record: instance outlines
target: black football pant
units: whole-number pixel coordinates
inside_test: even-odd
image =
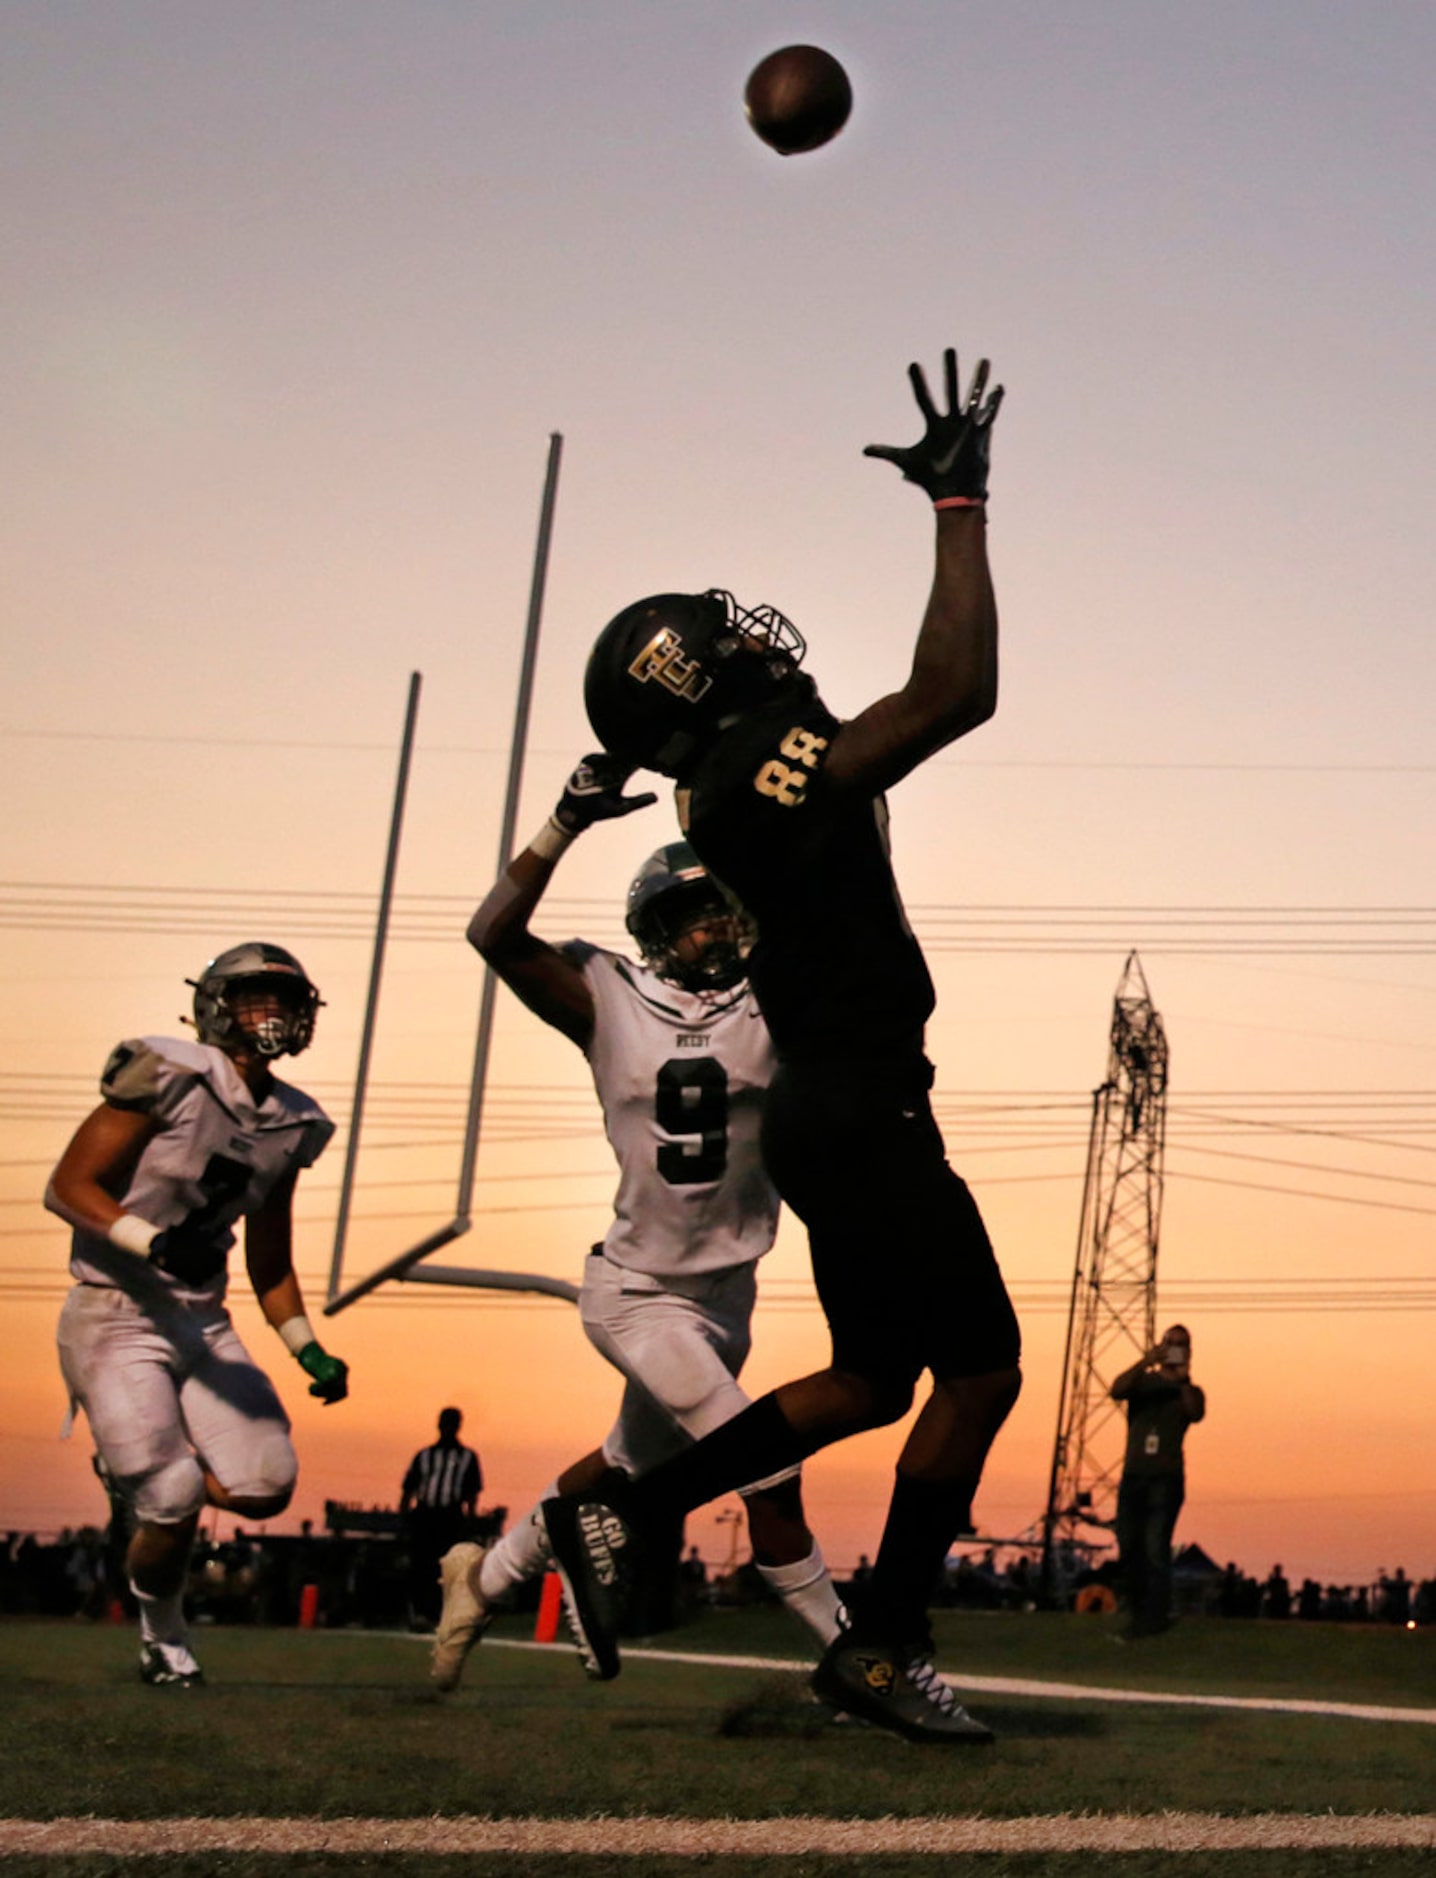
[[[1133,1632],[1152,1635],[1169,1627],[1172,1619],[1172,1538],[1184,1497],[1184,1479],[1181,1474],[1124,1475],[1119,1487],[1116,1528],[1122,1574]]]
[[[983,1221],[967,1186],[949,1166],[928,1098],[932,1066],[917,1052],[880,1063],[781,1065],[765,1101],[762,1142],[765,1164],[782,1197],[808,1228],[815,1284],[832,1334],[834,1367],[882,1382],[912,1386],[925,1368],[939,1380],[989,1374],[1019,1364],[1020,1332]]]

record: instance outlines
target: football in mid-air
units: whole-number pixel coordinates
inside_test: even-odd
[[[843,66],[829,52],[811,45],[791,45],[770,53],[751,71],[744,92],[747,117],[757,135],[772,148],[784,156],[814,150],[830,141],[845,126],[852,107],[852,87]]]

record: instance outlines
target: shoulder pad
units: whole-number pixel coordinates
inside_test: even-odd
[[[100,1091],[105,1101],[115,1107],[142,1112],[151,1112],[158,1100],[166,1068],[163,1058],[146,1039],[130,1039],[118,1044],[108,1058],[100,1079]]]
[[[307,1167],[312,1166],[326,1148],[335,1133],[335,1124],[321,1112],[309,1121],[305,1130],[303,1145],[297,1157],[301,1166]]]
[[[600,955],[601,949],[579,937],[565,942],[556,947],[563,957],[580,970],[591,960]]]
[[[101,1096],[112,1106],[147,1113],[172,1106],[197,1079],[203,1077],[211,1066],[211,1056],[223,1054],[187,1040],[153,1036],[125,1040],[112,1051],[100,1079]]]
[[[283,1110],[290,1123],[298,1123],[301,1128],[299,1144],[294,1151],[297,1164],[304,1168],[314,1163],[334,1136],[335,1125],[320,1105],[303,1090],[276,1078],[266,1104],[275,1103]]]

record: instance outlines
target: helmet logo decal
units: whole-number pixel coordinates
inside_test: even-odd
[[[694,704],[712,687],[712,678],[704,673],[700,662],[695,658],[684,658],[681,638],[670,628],[663,626],[642,649],[628,667],[628,674],[642,683],[654,681],[677,697]]]

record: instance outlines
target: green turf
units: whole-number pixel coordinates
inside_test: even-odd
[[[428,1688],[426,1650],[411,1640],[347,1633],[209,1630],[198,1638],[211,1686],[199,1691],[146,1690],[134,1676],[135,1638],[129,1630],[13,1621],[0,1627],[0,1814],[23,1817],[220,1815],[327,1816],[676,1814],[759,1818],[800,1812],[842,1817],[1079,1812],[1424,1812],[1436,1809],[1436,1727],[1333,1718],[989,1695],[968,1700],[1001,1734],[993,1750],[916,1749],[882,1734],[819,1725],[804,1698],[801,1676],[631,1660],[615,1685],[588,1685],[570,1654],[482,1646],[458,1695],[441,1699]],[[1193,1621],[1147,1646],[1116,1648],[1099,1619],[939,1614],[939,1663],[950,1671],[1118,1686],[1436,1707],[1436,1633]],[[215,1873],[445,1872],[618,1872],[644,1878],[688,1867],[680,1860],[252,1858],[219,1855],[202,1867]],[[1430,1871],[1432,1854],[1225,1854],[1180,1859],[1184,1878],[1208,1870],[1266,1878]],[[719,1613],[658,1641],[668,1649],[775,1656],[801,1651],[802,1636],[781,1612]],[[91,1859],[6,1861],[3,1874],[128,1871],[148,1878],[200,1867],[149,1857],[137,1865]],[[962,1860],[964,1872],[1076,1878],[1078,1860],[990,1855]],[[793,1857],[779,1861],[712,1860],[726,1878],[855,1868],[848,1862]],[[1102,1859],[1119,1878],[1146,1878],[1156,1855]],[[865,1875],[921,1869],[911,1862],[868,1859]],[[491,1637],[525,1637],[526,1627],[500,1620]]]

